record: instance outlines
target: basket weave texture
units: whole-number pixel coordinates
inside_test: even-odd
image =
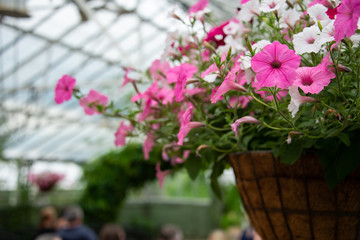
[[[293,165],[280,164],[279,159],[275,159],[270,151],[254,151],[230,155],[230,162],[234,170],[238,190],[242,198],[244,206],[252,224],[263,240],[360,240],[360,168],[349,175],[345,181],[332,190],[329,189],[324,180],[322,167],[314,154],[303,156]]]

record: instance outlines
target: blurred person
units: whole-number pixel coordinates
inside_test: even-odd
[[[225,240],[227,239],[226,235],[224,231],[220,229],[216,229],[212,231],[209,235],[207,239],[208,240]]]
[[[54,240],[55,237],[59,237],[58,236],[56,232],[57,214],[57,213],[55,208],[51,206],[46,206],[48,207],[44,207],[40,210],[40,214],[37,232],[34,238],[36,240]]]
[[[63,217],[67,222],[64,228],[58,230],[59,235],[62,240],[96,240],[98,239],[96,235],[92,229],[83,224],[83,218],[84,216],[83,211],[80,206],[79,206],[73,205],[75,206],[70,206],[65,208],[64,210]]]
[[[183,240],[183,234],[181,230],[177,226],[170,224],[166,224],[161,227],[159,235],[158,240]]]
[[[119,226],[115,224],[107,224],[103,227],[102,228],[100,232],[99,239],[100,240],[126,240],[126,235],[124,229]]]
[[[241,232],[242,232],[240,227],[236,226],[231,226],[233,227],[230,227],[226,230],[227,240],[239,240],[240,235],[241,237]]]
[[[240,240],[261,240],[261,239],[260,235],[256,232],[254,228],[250,226],[251,227],[247,227],[243,232],[240,238]]]

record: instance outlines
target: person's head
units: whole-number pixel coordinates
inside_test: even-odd
[[[224,231],[219,229],[215,229],[217,230],[213,230],[210,234],[209,233],[208,240],[226,240],[226,235]]]
[[[183,235],[181,230],[177,227],[173,225],[169,224],[167,224],[161,227],[160,231],[158,240],[181,240],[183,239]]]
[[[126,238],[125,231],[119,226],[115,224],[107,224],[101,229],[99,237],[99,240],[125,240]]]
[[[50,206],[46,207],[45,207],[40,210],[40,216],[38,228],[44,229],[45,228],[55,228],[55,226],[57,218],[57,213],[55,208]]]
[[[81,207],[77,205],[72,205],[74,206],[69,206],[65,208],[62,217],[68,222],[68,226],[70,227],[74,227],[79,225],[82,224],[84,215]]]

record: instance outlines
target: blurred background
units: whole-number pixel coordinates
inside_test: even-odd
[[[84,208],[86,224],[98,231],[105,222],[115,222],[125,227],[129,239],[153,239],[160,226],[166,223],[175,224],[183,230],[186,239],[205,239],[212,230],[220,228],[224,230],[239,229],[247,225],[247,221],[242,210],[231,170],[226,170],[220,180],[224,197],[221,202],[211,191],[206,172],[190,180],[186,169],[178,171],[167,178],[161,190],[155,178],[155,165],[141,161],[142,157],[137,155],[141,146],[133,145],[124,149],[115,149],[113,133],[118,124],[117,120],[105,119],[98,116],[87,117],[74,99],[59,106],[54,103],[54,89],[57,81],[64,73],[74,76],[85,91],[94,88],[120,102],[130,96],[127,88],[120,95],[119,90],[123,80],[125,66],[144,70],[156,59],[160,57],[164,49],[167,33],[176,29],[178,21],[169,17],[169,12],[176,7],[185,14],[190,6],[197,1],[190,0],[0,0],[0,217],[0,239],[31,239],[36,231],[40,208],[49,205],[55,206],[58,211],[68,204],[79,204]],[[227,20],[236,12],[239,1],[210,0],[209,7],[218,23]],[[58,183],[44,188],[36,179],[47,173],[58,174]]]

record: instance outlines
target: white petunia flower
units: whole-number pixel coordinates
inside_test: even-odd
[[[354,47],[358,47],[360,42],[360,34],[355,34],[350,37],[350,38],[354,45],[352,46]]]
[[[319,21],[322,23],[320,24],[326,25],[330,20],[330,19],[326,13],[328,10],[329,9],[321,4],[315,4],[308,9],[308,13],[309,15],[312,19],[314,21],[317,23]]]
[[[262,0],[259,10],[262,12],[272,12],[276,10],[278,10],[287,2],[284,0]]]
[[[317,28],[319,27],[315,25],[313,26],[302,29],[304,31],[294,35],[293,40],[294,48],[297,54],[309,53],[313,52],[315,53],[319,52],[323,44],[327,42],[332,41],[332,37],[327,36],[321,33],[319,28]]]
[[[224,40],[225,44],[231,46],[233,50],[234,49],[241,51],[244,51],[245,49],[242,44],[242,43],[241,39],[235,39],[233,36],[229,35],[227,36],[226,36]]]
[[[243,21],[248,22],[253,18],[259,16],[260,14],[259,10],[260,4],[258,0],[251,0],[241,5],[241,10],[238,12],[237,17],[240,21]]]
[[[253,44],[252,45],[252,49],[256,52],[254,53],[258,53],[267,45],[272,43],[268,40],[261,40],[257,42]]]
[[[281,15],[280,22],[281,26],[284,27],[288,27],[293,28],[298,20],[300,19],[301,13],[295,9],[284,10],[286,9],[284,8],[282,8],[280,12],[279,10],[280,17]]]
[[[292,116],[294,118],[299,109],[300,105],[304,103],[314,102],[318,101],[316,99],[311,97],[305,96],[300,95],[299,91],[298,90],[298,86],[290,86],[289,89],[289,94],[291,98],[290,105],[289,103],[288,109]]]
[[[215,82],[216,79],[218,74],[216,73],[211,73],[213,74],[208,74],[208,75],[204,77],[204,80],[209,83],[211,83]]]

